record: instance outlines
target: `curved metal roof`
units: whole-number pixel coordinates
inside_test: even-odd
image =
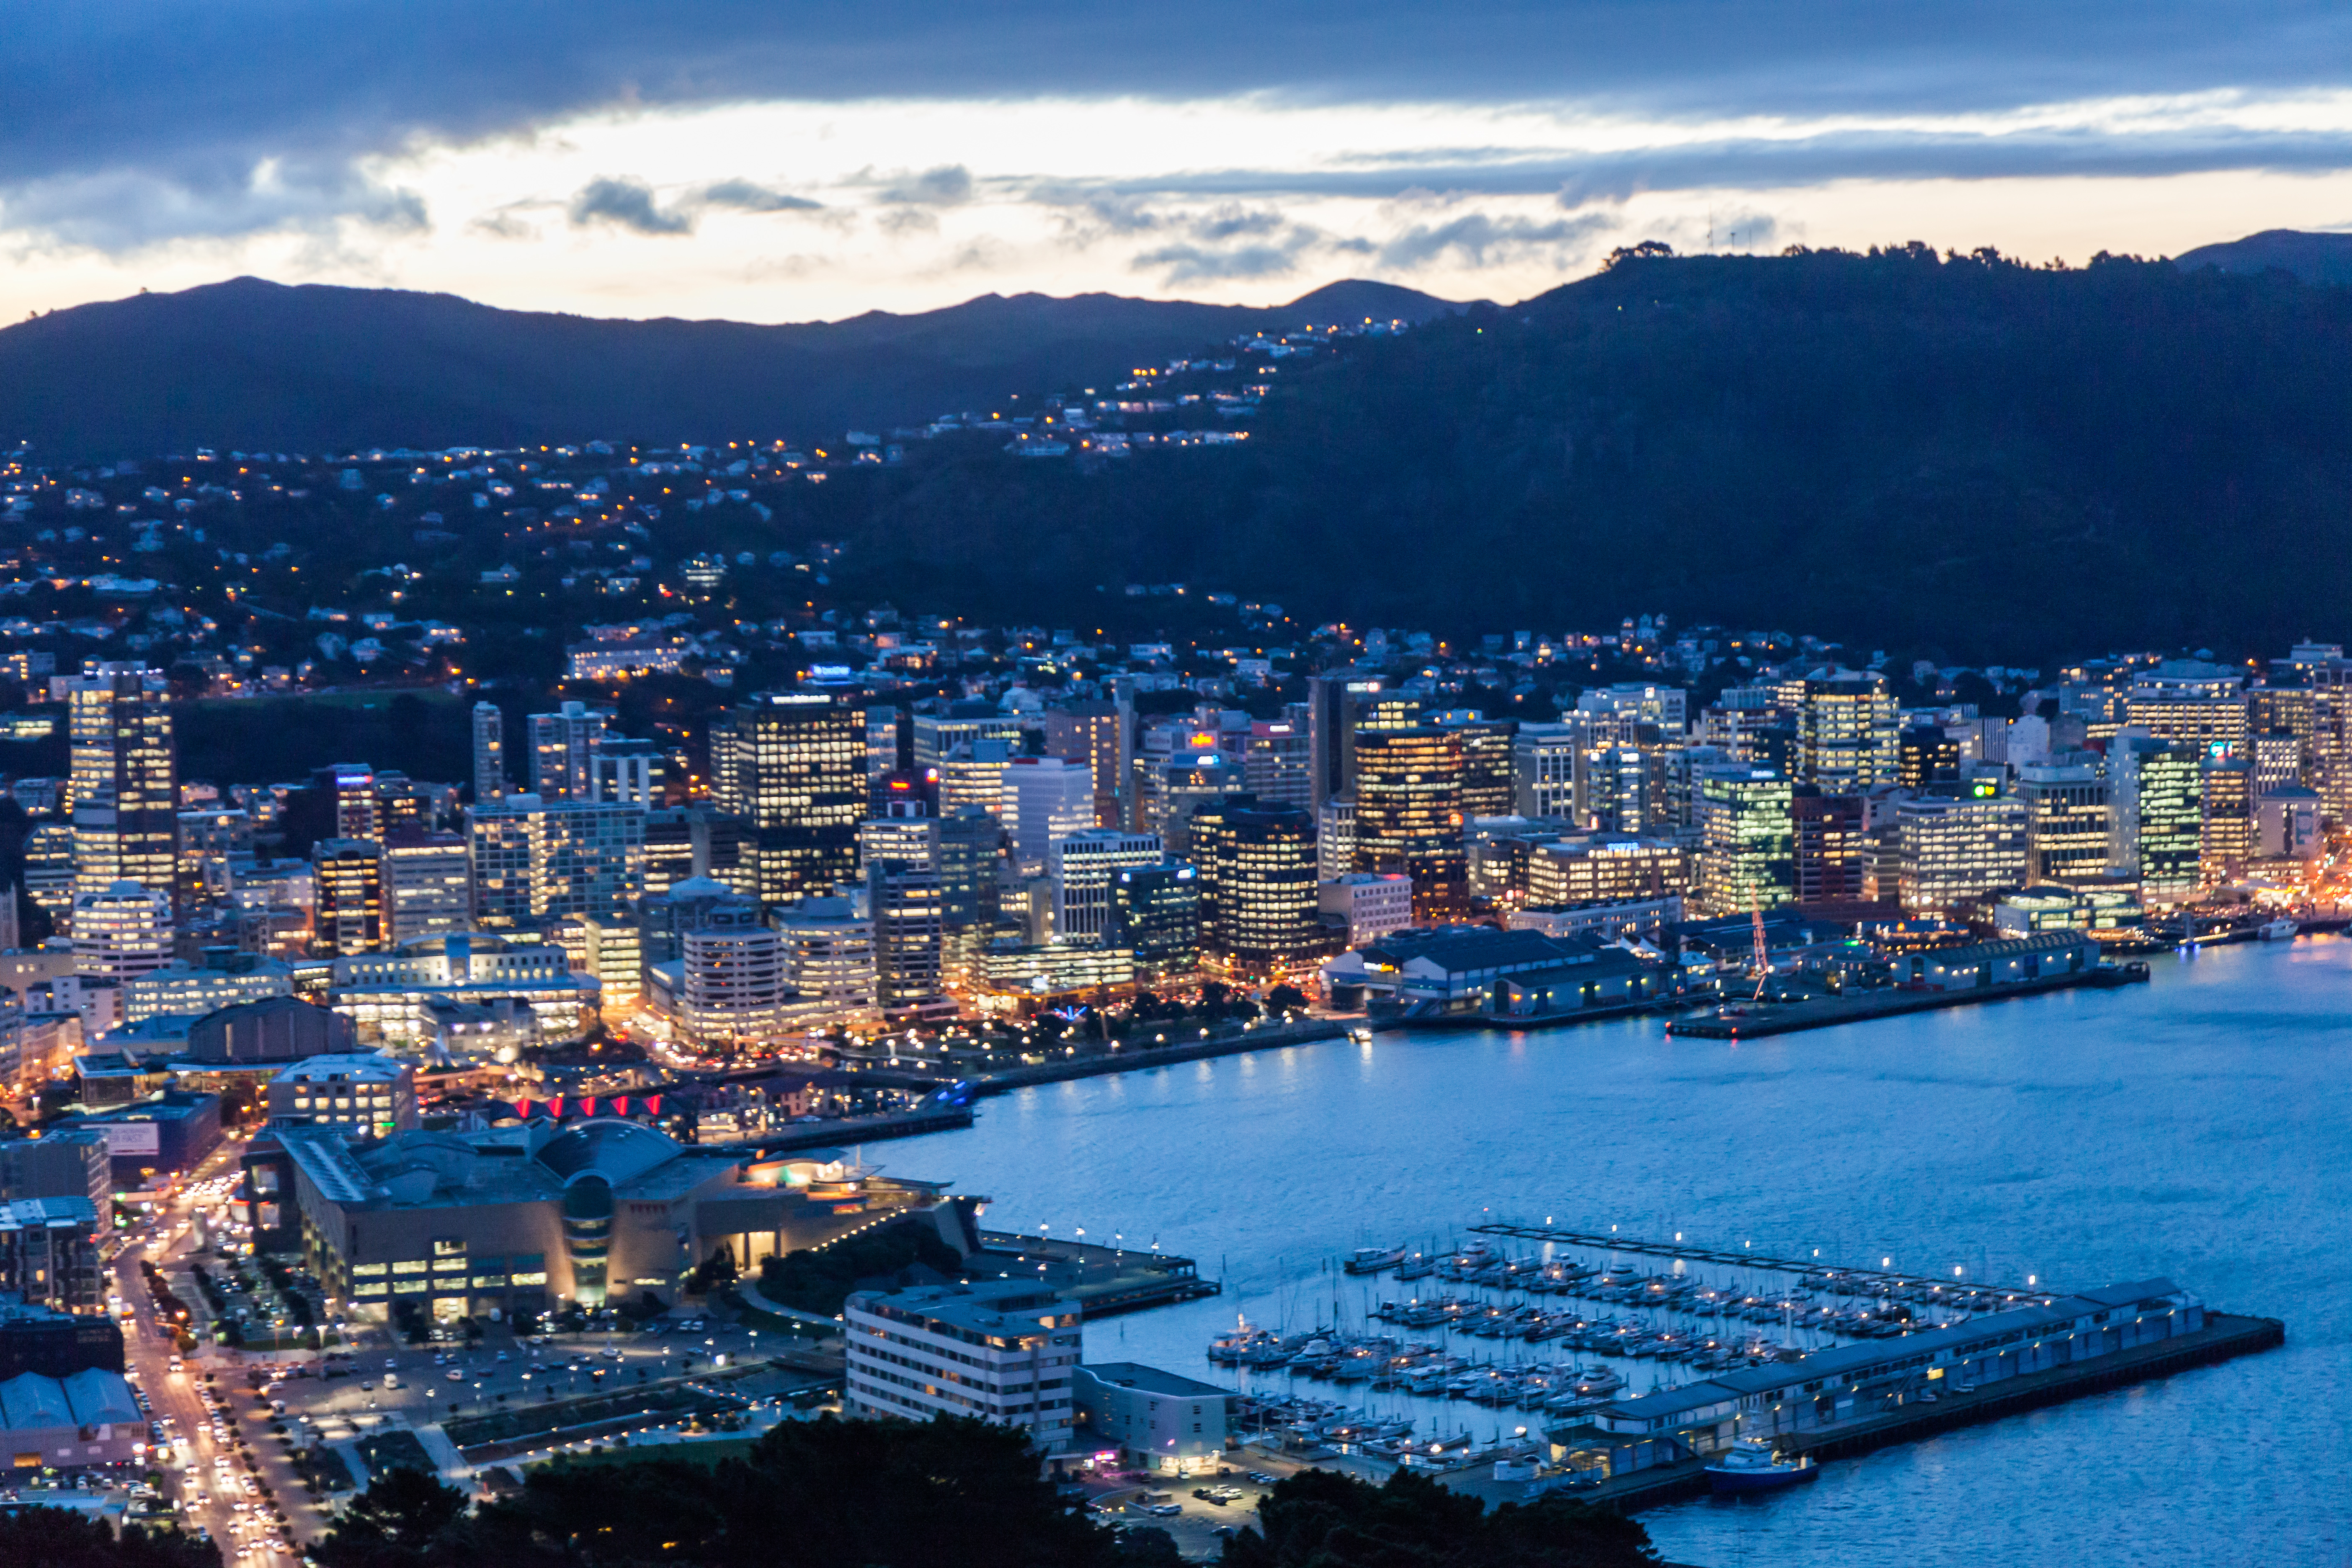
[[[676,1158],[685,1146],[659,1131],[623,1120],[600,1118],[578,1123],[548,1140],[534,1154],[538,1163],[564,1183],[593,1173],[615,1185]]]

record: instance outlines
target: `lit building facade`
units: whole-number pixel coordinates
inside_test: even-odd
[[[2028,765],[2019,769],[2014,793],[2029,807],[2032,847],[2030,882],[2062,881],[2098,875],[2105,869],[2109,850],[2109,805],[2107,782],[2088,765]]]
[[[1457,916],[1468,908],[1467,855],[1464,841],[1464,754],[1459,736],[1441,727],[1417,725],[1390,729],[1360,729],[1355,737],[1356,870],[1405,875],[1413,882],[1416,919],[1433,921]]]
[[[1840,669],[1817,671],[1804,679],[1798,707],[1799,772],[1803,780],[1819,787],[1824,795],[1859,794],[1877,784],[1895,782],[1900,775],[1899,712],[1884,678],[1876,673]]]
[[[372,952],[383,942],[381,844],[364,838],[331,838],[320,840],[313,849],[313,942],[317,952],[325,957]]]
[[[1252,980],[1286,977],[1311,969],[1321,956],[1315,818],[1297,807],[1261,805],[1246,795],[1236,795],[1194,812],[1194,852],[1202,875],[1202,946],[1205,963],[1227,973]]]
[[[751,826],[739,857],[734,886],[771,905],[828,892],[856,877],[856,829],[867,813],[866,739],[863,709],[820,694],[770,693],[734,711],[712,731],[713,795],[721,811],[746,819]]]
[[[551,916],[592,912],[625,906],[642,895],[646,811],[632,805],[576,800],[548,802],[532,794],[520,794],[474,809],[468,818],[468,842],[472,858],[474,914],[478,924],[493,928]]]
[[[1779,770],[1752,763],[1714,765],[1694,771],[1694,801],[1700,847],[1696,900],[1704,915],[1725,915],[1774,908],[1794,901],[1795,861],[1792,784]]]
[[[471,870],[466,838],[457,833],[417,827],[390,829],[383,843],[379,864],[384,942],[394,945],[414,938],[466,930],[472,919]]]
[[[1899,851],[1899,897],[1907,914],[1923,917],[1959,913],[1963,905],[1998,889],[2021,887],[2026,882],[2030,856],[2031,814],[2026,801],[1993,793],[1990,784],[1979,784],[1967,795],[1925,796],[1899,803],[1895,823]]]
[[[170,896],[125,879],[98,891],[79,893],[72,903],[74,968],[79,975],[126,983],[164,968],[172,960],[173,921]]]
[[[1081,1357],[1080,1313],[1076,1304],[1040,1292],[1033,1282],[1013,1281],[971,1286],[933,1287],[897,1292],[857,1291],[849,1295],[843,1312],[847,1363],[842,1403],[846,1416],[927,1421],[941,1416],[976,1419],[1024,1430],[1037,1453],[1051,1456],[1069,1449],[1075,1417],[1072,1382]]]
[[[1066,836],[1054,845],[1049,862],[1054,900],[1054,936],[1060,942],[1097,944],[1106,941],[1111,926],[1112,888],[1119,869],[1157,865],[1162,858],[1163,847],[1158,834],[1093,829]]]
[[[175,885],[178,812],[176,755],[167,683],[163,674],[134,663],[90,662],[84,674],[63,682],[68,708],[69,763],[65,805],[71,817],[76,893],[100,892],[125,879],[170,894]]]

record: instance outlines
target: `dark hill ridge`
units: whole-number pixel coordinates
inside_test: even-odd
[[[0,437],[30,440],[42,458],[133,456],[207,447],[298,450],[581,439],[594,435],[648,441],[756,436],[808,439],[855,426],[901,425],[1024,392],[1109,382],[1135,365],[1194,353],[1234,333],[1396,317],[1418,322],[1464,308],[1412,290],[1365,280],[1332,284],[1284,306],[1258,309],[1110,296],[987,295],[945,310],[906,315],[875,311],[840,321],[764,326],[718,321],[624,321],[497,310],[446,294],[274,284],[247,277],[173,294],[152,294],[66,310],[0,330]]]
[[[1075,585],[1189,579],[1280,601],[1295,615],[1470,630],[1607,626],[1631,611],[1841,635],[1868,647],[2003,663],[2124,647],[2277,651],[2300,636],[2352,630],[2352,290],[2308,286],[2278,272],[2244,275],[2126,259],[2053,271],[1914,248],[1884,254],[1633,259],[1518,306],[1436,321],[1286,378],[1235,453],[1148,455],[1097,476],[981,453],[934,456],[963,465],[950,484],[912,473],[873,487],[850,542],[878,596],[895,582],[996,595],[1004,607],[1043,616]]]
[[[2238,240],[2196,247],[2174,258],[2176,266],[2190,270],[2210,267],[2228,272],[2258,273],[2273,269],[2284,271],[2311,284],[2352,285],[2352,234],[2281,230],[2266,230]]]

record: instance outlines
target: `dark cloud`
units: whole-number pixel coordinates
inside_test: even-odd
[[[1190,222],[1187,226],[1194,237],[1204,242],[1214,243],[1246,236],[1264,236],[1278,232],[1286,222],[1279,213],[1265,209],[1253,210],[1229,204]]]
[[[745,180],[734,179],[716,183],[700,190],[698,200],[706,205],[762,214],[793,211],[821,210],[823,203],[781,192]]]
[[[568,208],[569,219],[576,227],[604,222],[643,235],[661,237],[683,236],[692,232],[693,223],[690,216],[674,211],[666,212],[657,207],[652,189],[643,182],[623,178],[598,178],[575,194]]]
[[[2336,88],[2352,57],[2352,10],[2336,0],[1952,0],[1932,6],[1869,0],[1201,0],[1178,11],[1083,0],[1055,7],[1003,7],[927,0],[681,0],[657,8],[604,0],[486,5],[476,0],[145,0],[135,5],[17,4],[7,11],[8,113],[0,120],[0,194],[9,223],[107,244],[144,233],[223,234],[399,211],[362,180],[315,181],[299,213],[235,195],[274,160],[349,170],[370,153],[525,132],[583,110],[794,99],[1266,96],[1284,102],[1579,102],[1611,112],[1675,116],[1958,113],[2091,96]],[[1910,160],[2031,172],[2159,174],[2170,167],[2352,167],[2352,151],[2338,138],[2217,138],[2200,152],[2147,157],[2144,138],[2007,141],[2001,156]],[[1686,152],[1598,184],[1693,177]],[[1436,167],[1517,167],[1508,153],[1465,148]],[[1760,157],[1726,163],[1769,174],[1802,164]]]
[[[1134,264],[1138,269],[1166,268],[1165,281],[1172,285],[1205,280],[1267,278],[1288,274],[1297,268],[1300,247],[1282,245],[1255,245],[1223,250],[1187,244],[1161,247],[1138,256]]]
[[[913,206],[943,206],[961,205],[971,198],[975,183],[965,166],[958,164],[936,167],[918,174],[900,176],[888,183],[878,194],[883,202]]]

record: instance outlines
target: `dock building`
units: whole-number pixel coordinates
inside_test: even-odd
[[[1027,1430],[1037,1451],[1051,1456],[1069,1450],[1074,1428],[1073,1381],[1081,1355],[1080,1315],[1076,1304],[1023,1280],[979,1285],[949,1285],[891,1292],[858,1291],[848,1296],[844,1310],[847,1363],[842,1405],[846,1415],[927,1420],[940,1415],[972,1417]]]
[[[1115,1454],[1118,1462],[1166,1474],[1187,1475],[1221,1463],[1224,1453],[1234,1394],[1222,1388],[1133,1362],[1078,1365],[1073,1384],[1076,1411],[1075,1447],[1081,1452]]]

